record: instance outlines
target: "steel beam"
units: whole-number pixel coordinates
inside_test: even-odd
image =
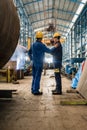
[[[57,24],[55,25],[63,28],[70,29],[70,27],[69,26],[65,26],[61,24]],[[48,27],[48,24],[44,25],[46,26],[38,26],[40,27],[38,28],[42,27],[40,28]],[[36,28],[33,29],[37,29],[38,27]]]
[[[75,12],[63,10],[61,9],[50,8],[42,11],[41,11],[30,14],[27,16],[31,16],[39,14],[50,11],[55,11],[55,10],[61,13],[66,13],[72,15],[79,15],[75,13]]]
[[[85,4],[85,3],[78,0],[68,0],[68,1],[80,4]]]
[[[31,24],[32,24],[46,20],[50,19],[54,19],[54,17],[50,17],[50,18],[41,19],[36,21],[31,22]],[[74,22],[73,22],[69,20],[69,21],[65,19],[59,18],[56,19],[59,20],[71,23],[76,23]]]

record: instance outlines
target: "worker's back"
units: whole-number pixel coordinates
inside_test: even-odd
[[[32,57],[33,63],[34,65],[39,67],[43,67],[43,63],[44,57],[45,52],[50,53],[51,53],[51,50],[50,49],[46,47],[46,45],[39,41],[35,41],[37,42],[33,43],[32,48],[32,55],[33,53]]]
[[[37,42],[33,43],[32,49],[33,57],[32,56],[33,60],[33,63],[38,66],[42,66],[43,65],[44,53],[44,47],[42,46],[44,46],[41,42],[35,41]]]

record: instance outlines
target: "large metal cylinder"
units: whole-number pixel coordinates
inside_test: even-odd
[[[20,27],[19,20],[16,7],[14,5],[13,0],[0,0],[0,68],[1,68],[5,65],[12,55],[16,47],[18,42],[19,34]]]

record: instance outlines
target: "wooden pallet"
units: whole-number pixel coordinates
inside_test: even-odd
[[[9,89],[5,90],[2,90],[4,89],[0,90],[0,98],[12,98],[12,93],[18,91],[15,89],[16,90],[12,89],[8,90]]]
[[[0,80],[1,82],[5,81],[3,82],[8,82],[9,83],[13,81],[11,80],[16,80],[17,79],[16,75],[16,71],[12,69],[0,69]]]

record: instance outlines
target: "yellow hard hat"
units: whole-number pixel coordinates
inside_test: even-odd
[[[36,38],[43,38],[43,33],[41,31],[37,31],[39,32],[36,32]]]
[[[53,38],[60,36],[62,35],[60,33],[56,32],[55,34],[54,32]]]

